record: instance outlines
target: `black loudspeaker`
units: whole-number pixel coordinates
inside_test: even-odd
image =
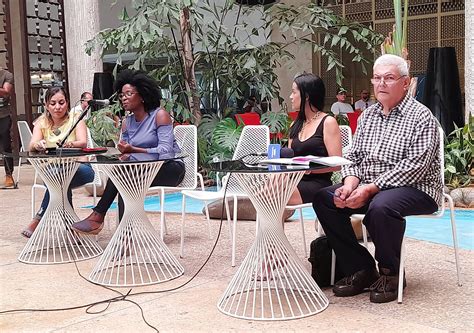
[[[429,54],[424,93],[423,102],[432,112],[439,121],[446,134],[451,133],[454,129],[453,123],[460,127],[464,126],[464,121],[458,68],[455,51],[455,47],[438,47],[436,48],[431,48]]]
[[[424,99],[424,92],[426,79],[426,75],[423,74],[421,75],[416,76],[417,79],[417,83],[415,95],[415,99],[420,102],[423,103]]]
[[[94,73],[93,90],[93,95],[94,99],[109,99],[110,97],[113,93],[113,81],[114,81],[113,77],[111,73],[103,73],[97,72],[99,73]]]

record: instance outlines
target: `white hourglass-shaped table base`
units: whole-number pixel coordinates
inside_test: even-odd
[[[144,201],[146,192],[161,166],[163,161],[116,164],[104,164],[100,167],[109,177],[117,188],[124,201],[124,214],[118,227],[112,238],[98,262],[88,277],[90,281],[103,285],[118,287],[126,287],[139,286],[160,283],[179,277],[184,273],[184,269],[165,244],[159,235],[150,223],[144,210]]]
[[[322,311],[328,306],[329,301],[306,269],[289,243],[283,231],[282,222],[283,211],[293,191],[305,172],[271,173],[234,173],[249,196],[257,211],[259,218],[259,225],[255,241],[243,262],[218,303],[218,309],[225,314],[238,318],[254,320],[285,320],[306,317]]]
[[[50,196],[50,200],[47,208],[41,220],[36,229],[19,255],[18,260],[25,263],[36,264],[49,264],[64,263],[89,259],[97,256],[102,253],[102,249],[92,237],[78,234],[71,229],[71,225],[79,220],[67,198],[67,189],[78,167],[76,161],[77,157],[50,157],[46,158],[30,158],[29,160],[41,177],[49,190]]]

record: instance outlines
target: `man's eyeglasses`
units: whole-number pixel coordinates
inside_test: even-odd
[[[388,76],[375,76],[371,79],[371,83],[375,85],[378,85],[382,83],[383,81],[386,85],[390,85],[393,84],[402,78],[406,76],[407,75],[403,75],[397,78],[395,76],[391,75],[386,75]]]
[[[129,98],[133,96],[135,94],[137,94],[137,92],[134,92],[128,91],[124,93],[119,93],[118,96],[119,99],[123,99],[125,97]]]

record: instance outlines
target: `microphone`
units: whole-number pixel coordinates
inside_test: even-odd
[[[70,129],[68,131],[65,136],[61,141],[57,143],[58,148],[64,147],[63,146],[68,138],[72,132],[77,126],[79,122],[83,119],[90,109],[90,103],[87,108],[84,110],[82,112],[77,119]]]
[[[280,157],[283,158],[292,158],[294,157],[294,153],[293,149],[285,147],[280,149]]]
[[[110,100],[108,99],[98,100],[100,99],[91,99],[93,100],[89,100],[88,103],[89,106],[93,105],[100,106],[106,106],[110,105]]]

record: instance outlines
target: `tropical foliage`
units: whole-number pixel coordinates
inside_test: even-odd
[[[145,70],[159,81],[161,86],[168,90],[164,107],[180,122],[187,122],[198,125],[200,164],[204,166],[211,160],[231,158],[242,129],[230,117],[242,108],[242,103],[251,91],[257,92],[260,101],[277,101],[282,104],[276,70],[283,66],[294,67],[295,56],[290,50],[292,46],[308,45],[312,51],[319,54],[328,61],[326,70],[335,69],[338,84],[341,84],[343,64],[341,58],[343,52],[353,56],[352,61],[360,64],[365,73],[365,67],[373,58],[373,54],[383,38],[368,27],[355,22],[348,22],[331,11],[311,3],[298,6],[280,3],[268,6],[245,6],[230,0],[135,0],[121,12],[119,27],[102,31],[87,44],[87,53],[97,48],[101,53],[114,52],[118,55],[115,72],[122,66]],[[269,126],[272,133],[272,141],[284,144],[290,122],[285,111],[264,113],[260,122]],[[134,54],[134,61],[128,63],[122,59]],[[294,68],[295,73],[301,69]]]
[[[363,69],[382,38],[367,26],[347,21],[328,10],[311,3],[299,6],[280,4],[248,7],[237,4],[232,0],[213,1],[207,0],[137,0],[132,2],[133,12],[124,8],[121,17],[121,25],[117,28],[104,30],[88,43],[87,52],[98,46],[101,51],[112,50],[118,54],[117,65],[126,65],[138,69],[146,69],[160,81],[163,87],[168,87],[170,91],[167,107],[177,118],[199,124],[203,113],[217,113],[221,119],[227,109],[236,109],[238,100],[243,97],[250,86],[258,93],[261,100],[279,100],[279,87],[275,70],[281,66],[290,66],[295,57],[288,49],[290,45],[310,45],[313,51],[328,59],[328,70],[335,68],[338,83],[342,78],[341,50],[353,55],[353,62],[359,62]],[[134,63],[125,64],[123,56],[130,53],[137,54]],[[356,45],[362,45],[360,50]]]
[[[90,131],[95,143],[100,146],[107,146],[108,144],[117,143],[119,136],[120,130],[117,125],[116,116],[119,112],[121,107],[117,102],[115,104],[97,111],[93,112],[91,117],[87,121],[87,126]]]
[[[382,49],[382,53],[393,54],[403,57],[404,59],[408,59],[407,42],[408,4],[408,0],[404,0],[403,9],[402,6],[402,0],[393,0],[395,17],[395,23],[393,26],[393,31],[385,39],[383,44],[381,45]],[[403,19],[402,16],[402,8],[403,10]]]
[[[463,187],[472,184],[474,179],[473,169],[474,145],[474,117],[470,116],[469,122],[464,127],[460,128],[455,125],[455,130],[446,137],[445,144],[445,183],[451,188]]]

